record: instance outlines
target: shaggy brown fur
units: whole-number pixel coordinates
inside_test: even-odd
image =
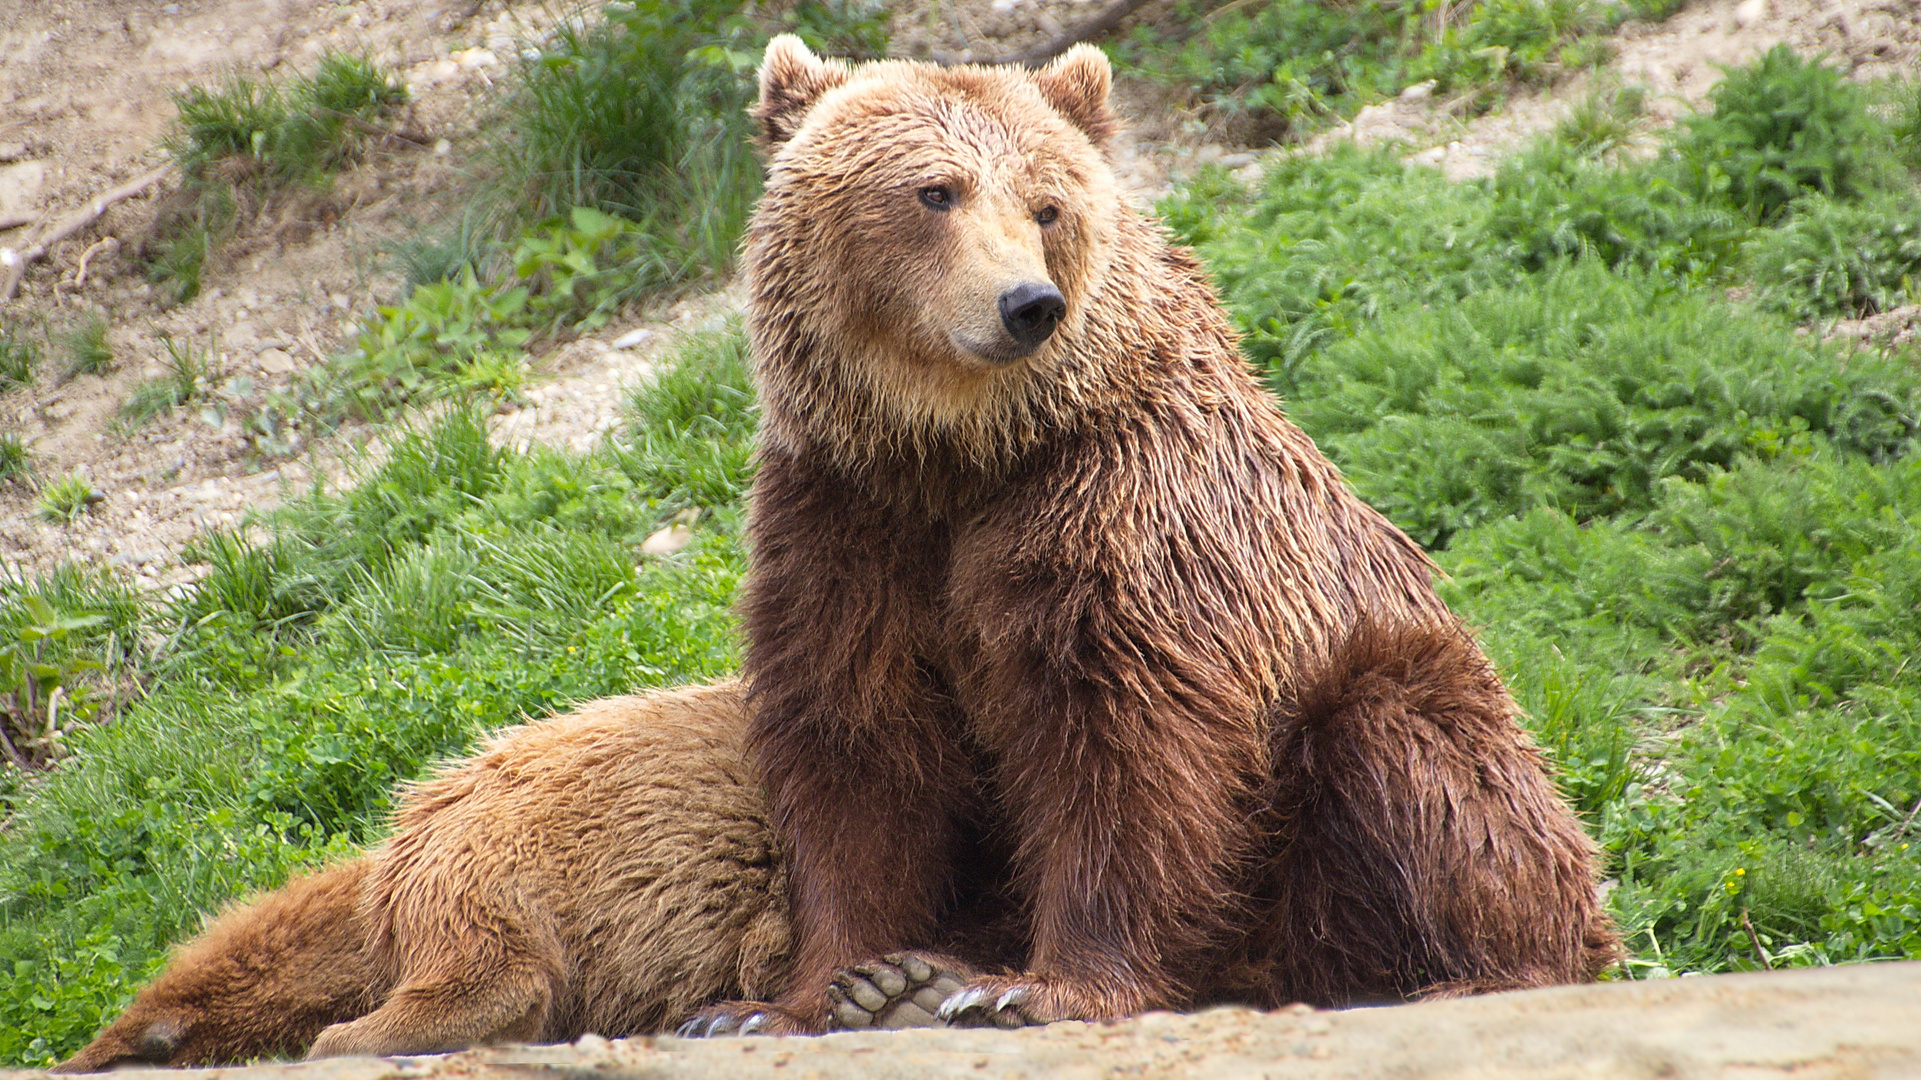
[[[763,1030],[819,1031],[836,968],[928,941],[966,885],[1001,872],[1024,903],[1025,972],[976,978],[947,1011],[997,1022],[1109,1017],[1227,997],[1332,1004],[1418,992],[1587,980],[1612,956],[1612,931],[1594,896],[1596,857],[1514,720],[1514,704],[1432,589],[1430,564],[1415,544],[1362,501],[1252,378],[1198,263],[1126,203],[1102,154],[1114,130],[1105,57],[1080,47],[1039,72],[890,62],[853,66],[816,59],[793,37],[768,46],[757,113],[772,159],[744,253],[764,437],[751,508],[752,569],[743,595],[754,756],[791,858],[797,976],[773,1007],[739,1003],[706,1010],[688,1030],[729,1030],[758,1011]],[[1034,348],[1004,315],[1009,298],[1052,285],[1066,304],[1054,333]]]
[[[366,856],[316,873],[218,917],[95,1041],[55,1071],[99,1071],[122,1063],[217,1064],[310,1051],[310,1056],[431,1052],[497,1041],[567,1040],[589,1031],[612,1036],[658,1031],[706,1001],[774,991],[786,965],[789,937],[780,860],[743,749],[744,706],[737,683],[599,701],[567,715],[509,730],[476,757],[451,767],[406,794],[391,841]]]

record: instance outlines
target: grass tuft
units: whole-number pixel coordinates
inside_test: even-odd
[[[0,395],[20,386],[31,385],[35,379],[39,358],[39,346],[26,337],[23,330],[9,321],[0,321]]]
[[[121,407],[121,417],[134,426],[143,424],[160,414],[197,400],[204,391],[209,372],[208,356],[210,351],[176,339],[163,331],[159,336],[166,353],[162,375],[137,383]]]
[[[744,110],[750,99],[748,32],[726,4],[645,0],[629,7],[610,8],[605,22],[582,29],[567,25],[540,56],[519,62],[502,109],[507,133],[492,156],[497,173],[492,201],[507,233],[566,217],[580,206],[634,223],[636,242],[622,268],[652,289],[724,270],[731,264],[736,239],[759,189],[759,167],[751,153]]]
[[[1582,157],[1597,158],[1622,148],[1638,133],[1646,108],[1646,88],[1639,86],[1609,87],[1592,92],[1575,105],[1555,129],[1553,139]]]
[[[68,355],[68,363],[63,373],[63,379],[70,379],[80,375],[101,375],[113,370],[115,355],[108,339],[109,323],[102,315],[94,314],[86,317],[63,335],[62,342]]]
[[[0,482],[11,483],[31,483],[33,479],[32,452],[20,435],[13,432],[0,432]]]
[[[314,73],[283,84],[236,75],[217,86],[191,86],[172,95],[178,113],[164,142],[187,180],[181,191],[164,203],[138,250],[151,281],[170,288],[172,302],[185,303],[199,293],[204,268],[245,217],[259,210],[275,192],[295,185],[318,186],[357,158],[368,139],[406,99],[404,88],[366,57],[334,52],[322,56]]]
[[[86,478],[76,473],[45,485],[37,502],[37,513],[42,520],[70,526],[103,498]]]
[[[275,185],[318,182],[351,159],[372,124],[405,102],[405,91],[367,58],[332,52],[322,57],[314,74],[283,85],[236,75],[217,87],[193,86],[173,95],[178,116],[167,144],[185,175],[200,182],[262,180]]]

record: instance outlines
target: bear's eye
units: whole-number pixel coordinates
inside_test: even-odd
[[[920,200],[930,208],[944,211],[950,208],[952,203],[952,193],[946,186],[936,185],[920,189],[919,194]]]
[[[1058,209],[1053,206],[1048,206],[1035,213],[1034,217],[1037,223],[1044,225],[1050,224],[1058,219]]]

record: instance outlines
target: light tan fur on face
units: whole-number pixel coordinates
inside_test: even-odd
[[[886,63],[849,67],[813,57],[793,38],[770,44],[757,114],[772,152],[767,190],[749,232],[747,265],[767,269],[753,280],[757,310],[804,312],[804,322],[755,325],[762,381],[778,389],[762,396],[778,404],[762,422],[767,440],[814,440],[864,453],[949,451],[981,462],[996,459],[1095,388],[1075,341],[1085,326],[1092,283],[1105,280],[1122,199],[1100,148],[1111,134],[1106,61],[1097,50],[1076,51],[1041,72]],[[999,298],[1021,283],[1052,283],[1067,301],[1067,315],[1050,339],[1025,356],[1001,324]],[[949,209],[930,209],[920,197],[931,186],[951,192]],[[1047,225],[1035,218],[1048,209],[1058,216]]]

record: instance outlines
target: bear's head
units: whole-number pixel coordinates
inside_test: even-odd
[[[800,438],[844,452],[868,440],[898,446],[944,440],[979,458],[1040,421],[1045,399],[1076,379],[1071,369],[1094,294],[1101,290],[1125,207],[1104,154],[1118,126],[1108,101],[1112,75],[1104,53],[1079,45],[1041,70],[887,62],[853,65],[816,57],[794,36],[771,41],[759,73],[760,97],[752,111],[769,157],[767,187],[750,229],[744,261],[752,286],[751,318],[769,442]]]
[[[191,1024],[188,1011],[158,1006],[144,995],[131,1008],[78,1053],[49,1070],[55,1073],[96,1073],[131,1066],[178,1066],[201,1063],[186,1039]]]

